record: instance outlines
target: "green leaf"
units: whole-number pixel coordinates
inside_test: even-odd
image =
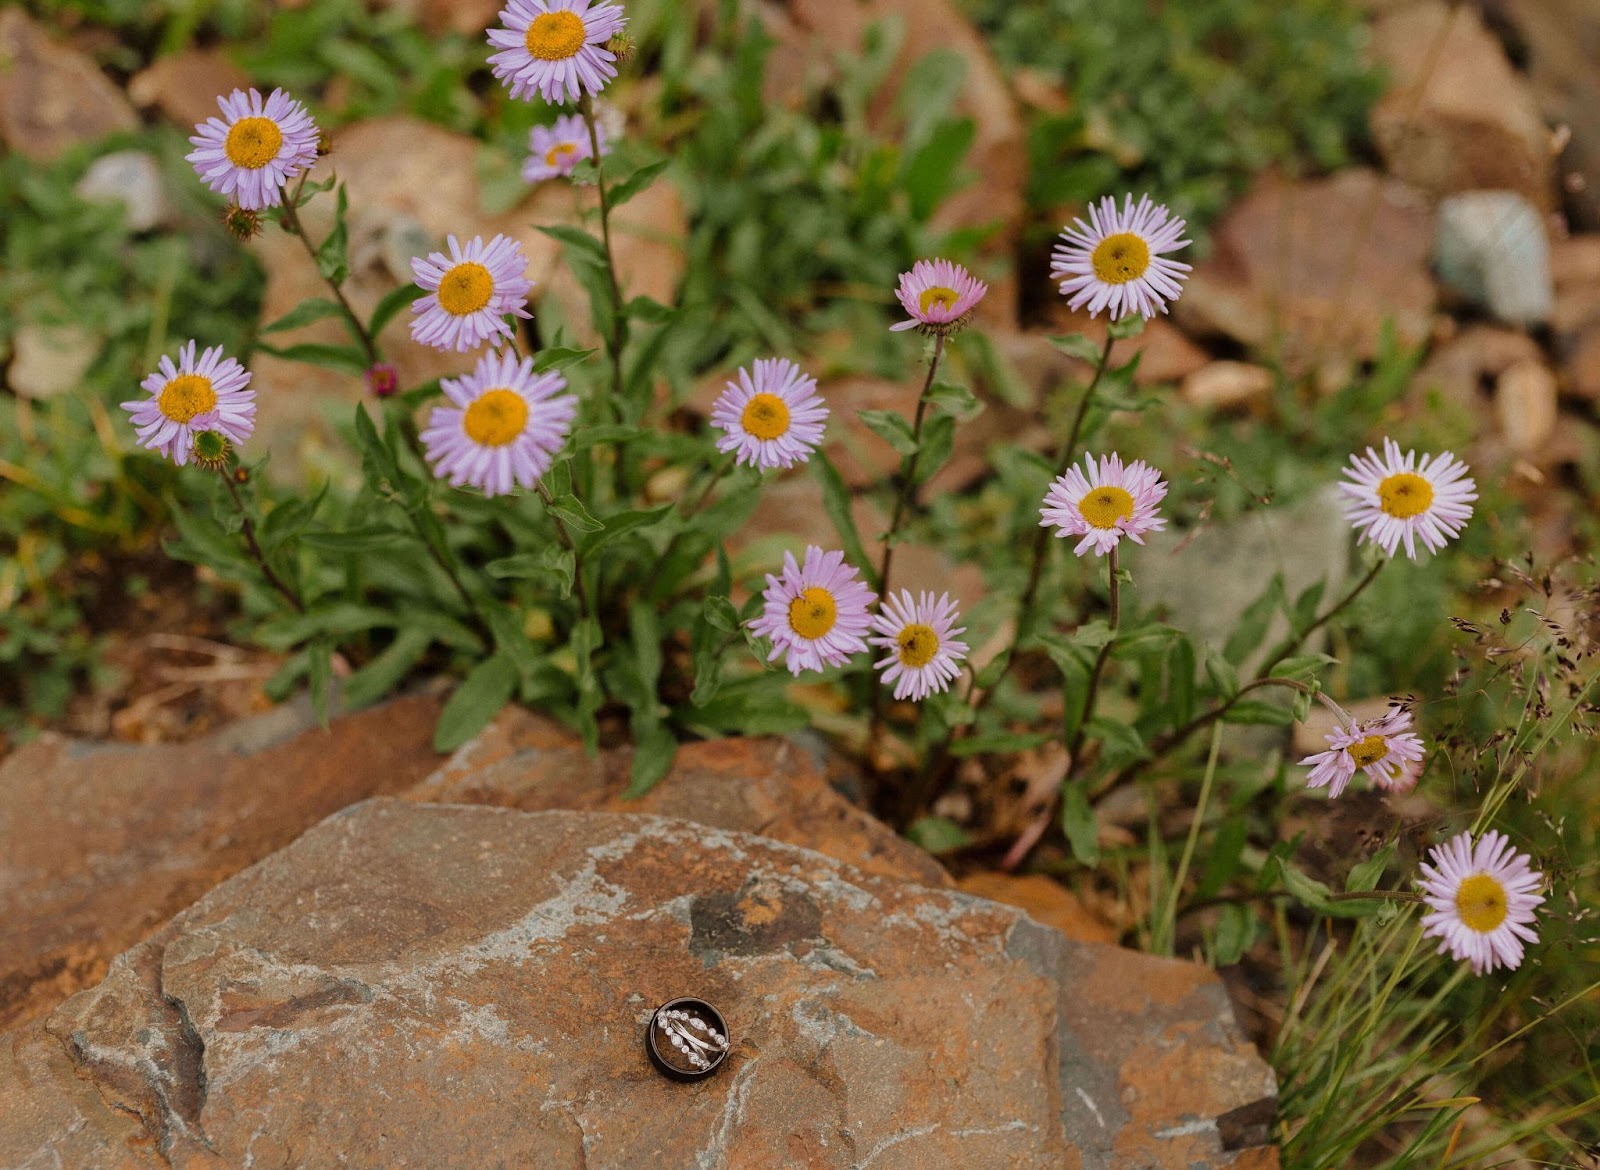
[[[340,531],[330,530],[307,530],[300,534],[299,542],[310,547],[338,553],[355,554],[397,547],[418,541],[417,535],[411,530],[376,525]]]
[[[647,509],[623,511],[603,518],[603,531],[589,535],[579,542],[586,556],[596,551],[617,538],[631,532],[650,527],[661,522],[675,508],[671,503]]]
[[[1218,893],[1239,870],[1241,859],[1248,840],[1248,821],[1242,814],[1228,817],[1221,820],[1206,853],[1198,885],[1194,896],[1198,900],[1211,897]]]
[[[319,274],[332,285],[339,287],[349,276],[347,210],[348,205],[347,188],[342,182],[336,190],[335,220],[333,229],[316,251],[316,264]]]
[[[1100,362],[1103,349],[1102,343],[1098,343],[1081,333],[1060,337],[1051,337],[1051,344],[1067,356],[1096,365]]]
[[[1082,864],[1093,866],[1099,862],[1098,827],[1093,808],[1089,801],[1085,781],[1077,780],[1064,783],[1062,791],[1062,824],[1074,857]]]
[[[414,284],[403,284],[385,294],[375,307],[368,322],[369,335],[376,339],[389,322],[401,312],[409,307],[413,301],[423,294],[423,290]]]
[[[1144,330],[1146,326],[1146,321],[1144,317],[1137,314],[1131,314],[1111,322],[1108,332],[1111,339],[1122,340],[1138,337]]]
[[[1253,944],[1259,932],[1260,921],[1249,906],[1229,903],[1220,907],[1213,947],[1213,963],[1217,966],[1230,966],[1239,962]]]
[[[613,210],[621,206],[648,188],[654,181],[670,164],[670,158],[664,158],[638,169],[632,174],[609,189],[608,193],[611,206]]]
[[[572,436],[571,445],[574,451],[581,451],[601,443],[625,443],[635,440],[648,433],[644,428],[622,424],[601,424],[581,428]]]
[[[885,410],[863,410],[858,412],[859,418],[871,431],[886,442],[903,458],[917,452],[918,446],[910,424],[897,412]]]
[[[598,351],[594,349],[583,349],[563,347],[547,347],[534,355],[534,371],[538,373],[563,370],[586,360]]]
[[[1115,769],[1148,757],[1149,751],[1137,729],[1119,720],[1105,717],[1090,718],[1086,726],[1088,736],[1101,742],[1102,746],[1100,765],[1108,769]]]
[[[711,627],[722,632],[731,633],[738,629],[739,615],[729,598],[725,596],[708,596],[704,599],[702,612],[706,620]]]
[[[967,182],[970,176],[963,172],[961,164],[976,137],[976,124],[971,118],[944,120],[930,134],[925,144],[911,153],[902,167],[900,181],[907,197],[912,217],[919,222],[927,220],[944,200]]]
[[[584,533],[602,532],[604,526],[600,521],[593,517],[575,496],[569,494],[563,497],[557,497],[555,501],[549,508],[550,513],[560,519],[569,529]]]
[[[434,640],[431,631],[402,625],[388,647],[346,679],[341,692],[345,708],[355,709],[367,706],[386,696],[400,685],[424,656]]]
[[[1268,701],[1247,700],[1233,704],[1223,716],[1223,721],[1232,724],[1249,724],[1273,726],[1288,726],[1294,721],[1293,712],[1289,707],[1278,705]]]
[[[468,742],[487,726],[510,700],[517,683],[517,669],[508,656],[497,654],[485,660],[470,672],[448,701],[436,725],[433,743],[435,751],[451,752]]]
[[[1346,902],[1334,902],[1329,900],[1330,891],[1327,885],[1310,877],[1282,857],[1272,855],[1263,870],[1263,878],[1269,881],[1276,879],[1291,896],[1320,915],[1357,918],[1371,916],[1377,913],[1379,908],[1378,900]]]
[[[1207,645],[1204,651],[1204,669],[1213,686],[1223,699],[1231,698],[1238,693],[1240,686],[1237,670],[1229,660],[1214,647]]]
[[[948,415],[939,415],[925,421],[920,454],[916,470],[916,480],[919,484],[927,482],[943,468],[952,454],[955,425],[955,419]]]
[[[877,575],[869,562],[851,513],[851,498],[842,478],[824,453],[818,449],[807,464],[822,487],[824,509],[838,534],[847,559],[862,570],[864,576],[875,581]]]
[[[906,829],[906,835],[912,842],[933,855],[952,853],[969,845],[974,841],[970,833],[950,818],[940,816],[923,816],[912,822]]]
[[[513,663],[520,679],[532,677],[542,664],[540,653],[524,632],[515,612],[505,605],[492,602],[482,607],[498,652]]]
[[[966,387],[945,383],[938,383],[931,388],[927,396],[929,403],[959,421],[967,421],[975,417],[985,409],[984,404]]]
[[[670,306],[664,305],[646,296],[640,295],[628,301],[624,306],[624,312],[626,316],[652,324],[665,324],[675,319],[679,311]]]
[[[337,302],[326,298],[313,298],[302,302],[299,306],[265,326],[259,332],[264,335],[294,329],[331,316],[339,315],[342,311]]]
[[[624,794],[624,799],[635,799],[643,796],[668,774],[674,762],[678,746],[677,737],[667,728],[657,726],[636,744],[630,771],[630,783]]]
[[[1397,852],[1395,842],[1388,842],[1370,858],[1352,867],[1347,876],[1345,890],[1351,892],[1373,891]]]
[[[1223,649],[1224,656],[1233,664],[1242,664],[1262,643],[1271,622],[1285,599],[1282,574],[1275,575],[1260,595],[1247,606],[1238,620]]]
[[[313,712],[324,729],[328,726],[332,675],[331,655],[332,647],[326,639],[317,638],[307,647],[308,683]]]
[[[259,342],[257,348],[286,360],[295,361],[356,374],[363,374],[368,367],[365,355],[359,350],[350,346],[305,343],[280,348]]]
[[[969,737],[952,744],[951,755],[961,758],[982,754],[1008,754],[1032,749],[1050,741],[1054,737],[1041,733],[988,732]]]

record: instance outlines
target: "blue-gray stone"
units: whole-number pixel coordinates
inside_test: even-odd
[[[1497,319],[1511,325],[1529,326],[1546,323],[1552,313],[1554,297],[1548,241],[1541,213],[1523,197],[1510,191],[1476,191],[1449,196],[1440,204],[1435,235],[1435,269],[1444,283],[1474,303],[1484,306]]]

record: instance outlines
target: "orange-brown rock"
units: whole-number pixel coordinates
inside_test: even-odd
[[[1544,211],[1554,207],[1553,157],[1550,136],[1528,82],[1513,68],[1498,40],[1484,25],[1476,7],[1437,0],[1419,0],[1382,14],[1373,24],[1373,55],[1389,74],[1392,86],[1371,112],[1372,133],[1391,173],[1433,194],[1480,190],[1513,190]]]
[[[40,163],[53,160],[73,146],[136,127],[139,120],[120,91],[89,57],[55,41],[18,6],[8,5],[0,13],[0,142],[8,149]]]
[[[186,49],[175,54],[160,57],[129,80],[128,96],[140,108],[155,108],[163,117],[187,133],[210,117],[221,116],[216,98],[233,93],[234,89],[248,90],[254,83],[249,74],[222,53],[212,49]],[[255,85],[264,95],[271,90]]]
[[[1066,937],[1077,941],[1115,944],[1116,930],[1093,914],[1069,891],[1059,883],[1042,874],[1014,875],[981,869],[961,878],[957,885],[964,892],[1023,909],[1036,921],[1060,931]]]
[[[1068,941],[1010,908],[959,893],[875,877],[795,846],[662,817],[545,813],[372,800],[336,816],[213,892],[116,963],[105,983],[10,1037],[0,1072],[0,1161],[102,1167],[327,1167],[638,1166],[1050,1168],[1254,1166],[1274,1099],[1271,1073],[1238,1034],[1216,976],[1188,964]],[[689,1087],[659,1077],[644,1056],[641,1032],[656,1004],[685,993],[708,998],[727,1018],[733,1048],[715,1078]]]
[[[284,845],[320,819],[372,794],[399,792],[423,778],[439,762],[429,743],[438,700],[419,696],[335,720],[326,731],[315,728],[304,707],[287,708],[190,744],[138,746],[84,744],[47,736],[0,761],[0,1000],[0,1029],[29,1019],[104,976],[108,962],[221,881]]]
[[[1427,337],[1436,296],[1429,268],[1432,216],[1423,197],[1402,183],[1359,168],[1316,180],[1293,182],[1272,174],[1262,178],[1215,226],[1213,256],[1198,264],[1174,310],[1180,322],[1196,333],[1219,333],[1275,358],[1293,373],[1317,369],[1335,355],[1345,360],[1375,357],[1387,324],[1403,345],[1416,345]]]
[[[488,804],[528,811],[575,810],[657,814],[688,820],[721,830],[754,833],[820,852],[869,873],[941,887],[952,881],[938,862],[834,791],[825,779],[822,762],[798,741],[776,737],[737,738],[682,744],[670,773],[642,798],[626,799],[632,748],[613,749],[590,759],[573,733],[548,719],[517,708],[508,708],[492,725],[404,796],[418,802]]]

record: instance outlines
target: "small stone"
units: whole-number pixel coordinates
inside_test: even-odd
[[[101,71],[92,59],[55,41],[17,6],[11,5],[0,11],[0,143],[33,161],[49,162],[77,145],[98,140],[113,132],[133,130],[139,119],[118,88]]]
[[[1264,367],[1236,361],[1214,361],[1188,375],[1182,383],[1182,395],[1185,401],[1202,408],[1225,409],[1245,407],[1269,401],[1276,379],[1272,371]]]
[[[190,49],[159,58],[131,78],[128,85],[128,95],[139,108],[156,110],[168,121],[187,133],[210,117],[221,117],[217,99],[238,90],[249,90],[254,83],[250,75],[221,53],[214,50]],[[257,86],[266,95],[271,89]]]
[[[1549,248],[1541,213],[1521,196],[1511,191],[1476,191],[1447,197],[1439,207],[1435,239],[1435,261],[1441,280],[1470,301],[1487,307],[1493,316],[1506,323],[1525,327],[1548,322],[1555,302]]]
[[[1558,416],[1558,389],[1555,374],[1542,361],[1520,361],[1501,373],[1496,386],[1495,407],[1501,431],[1512,451],[1530,459],[1538,455],[1555,430]]]
[[[1372,53],[1390,76],[1391,87],[1370,114],[1373,135],[1392,175],[1435,194],[1495,189],[1517,192],[1542,211],[1554,208],[1554,173],[1551,138],[1526,79],[1513,68],[1497,38],[1485,27],[1476,5],[1420,0],[1385,13],[1373,24]]]
[[[74,187],[75,193],[85,201],[120,204],[124,209],[127,227],[135,233],[147,232],[170,220],[174,211],[166,193],[158,161],[145,151],[127,150],[104,155],[93,163]]]
[[[71,324],[48,326],[29,324],[18,329],[13,339],[14,351],[6,376],[7,383],[17,395],[34,399],[46,399],[68,394],[76,389],[99,354],[102,339],[83,327]]]
[[[1173,313],[1192,335],[1222,334],[1257,351],[1273,354],[1291,375],[1314,370],[1338,353],[1355,360],[1375,358],[1390,330],[1401,345],[1414,346],[1428,339],[1436,294],[1428,263],[1433,218],[1421,194],[1404,184],[1366,170],[1348,170],[1319,180],[1291,181],[1272,175],[1261,178],[1213,229],[1214,253],[1197,265]]]

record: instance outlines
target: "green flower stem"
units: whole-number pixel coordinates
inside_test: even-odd
[[[1309,627],[1297,636],[1292,636],[1276,649],[1261,670],[1262,675],[1269,675],[1276,667],[1302,647],[1310,637],[1351,604],[1368,588],[1392,558],[1386,557],[1377,561],[1348,594],[1315,620]]]
[[[228,468],[224,466],[218,468],[219,475],[242,519],[242,532],[250,552],[260,567],[265,578],[293,609],[302,614],[306,612],[305,605],[299,596],[281,577],[271,565],[259,543],[252,520]]]
[[[1086,690],[1083,708],[1071,741],[1066,745],[1068,754],[1068,772],[1061,787],[1072,781],[1079,771],[1087,727],[1095,709],[1100,683],[1115,642],[1120,619],[1119,568],[1117,547],[1113,546],[1108,554],[1108,580],[1111,635],[1098,651]],[[1016,868],[1043,836],[1054,819],[1061,791],[1059,786],[1044,807],[1014,843],[1000,864],[1001,871],[1010,872]]]
[[[693,494],[687,492],[677,500],[676,509],[679,516],[685,519],[693,518],[706,503],[712,493],[734,466],[734,454],[725,452],[722,458]],[[642,591],[642,596],[652,596],[661,572],[668,563],[683,538],[684,530],[680,530],[673,535],[658,558]]]
[[[1320,694],[1316,689],[1297,680],[1278,677],[1257,678],[1240,688],[1235,694],[1213,708],[1195,717],[1181,727],[1157,737],[1151,744],[1151,755],[1145,760],[1136,762],[1113,776],[1092,795],[1091,799],[1097,801],[1143,772],[1150,765],[1200,730],[1223,718],[1247,694],[1256,690],[1277,686],[1288,688],[1310,696]]]
[[[1222,722],[1215,722],[1212,728],[1211,742],[1201,788],[1177,870],[1170,888],[1166,909],[1158,923],[1152,949],[1157,953],[1170,954],[1175,940],[1175,930],[1179,902],[1204,822],[1218,764],[1223,726]]]
[[[413,511],[407,507],[406,511],[435,564],[440,568],[457,592],[487,645],[493,646],[494,640],[492,628],[482,612],[477,601],[462,581],[453,564],[447,548],[441,548],[435,543],[434,535]]]
[[[934,352],[917,405],[912,431],[915,448],[910,455],[903,457],[899,477],[898,492],[877,577],[877,586],[880,600],[887,599],[896,536],[915,495],[915,475],[921,451],[922,430],[931,391],[944,350],[947,336],[941,333],[936,336]]]
[[[594,114],[592,98],[586,93],[580,98],[579,109],[588,131],[597,182],[602,240],[607,262],[607,276],[613,311],[611,336],[607,340],[613,367],[613,408],[618,422],[623,420],[623,394],[624,388],[623,353],[627,340],[627,326],[613,248],[610,223],[611,209],[609,191],[603,170],[597,123]]]
[[[565,524],[554,510],[554,500],[544,482],[540,479],[535,485],[537,491],[546,506],[547,511],[556,529],[558,538],[563,547],[573,552],[574,558],[574,587],[579,599],[581,615],[586,618],[598,616],[590,603],[584,576],[584,565],[582,556]]]
[[[348,323],[360,341],[370,366],[379,364],[382,360],[381,352],[376,342],[343,293],[341,285],[324,277],[324,281],[328,286]],[[301,174],[300,182],[291,196],[286,185],[283,191],[282,214],[290,233],[300,240],[315,268],[320,272],[317,263],[317,250],[312,244],[298,215],[296,204],[308,170]]]

